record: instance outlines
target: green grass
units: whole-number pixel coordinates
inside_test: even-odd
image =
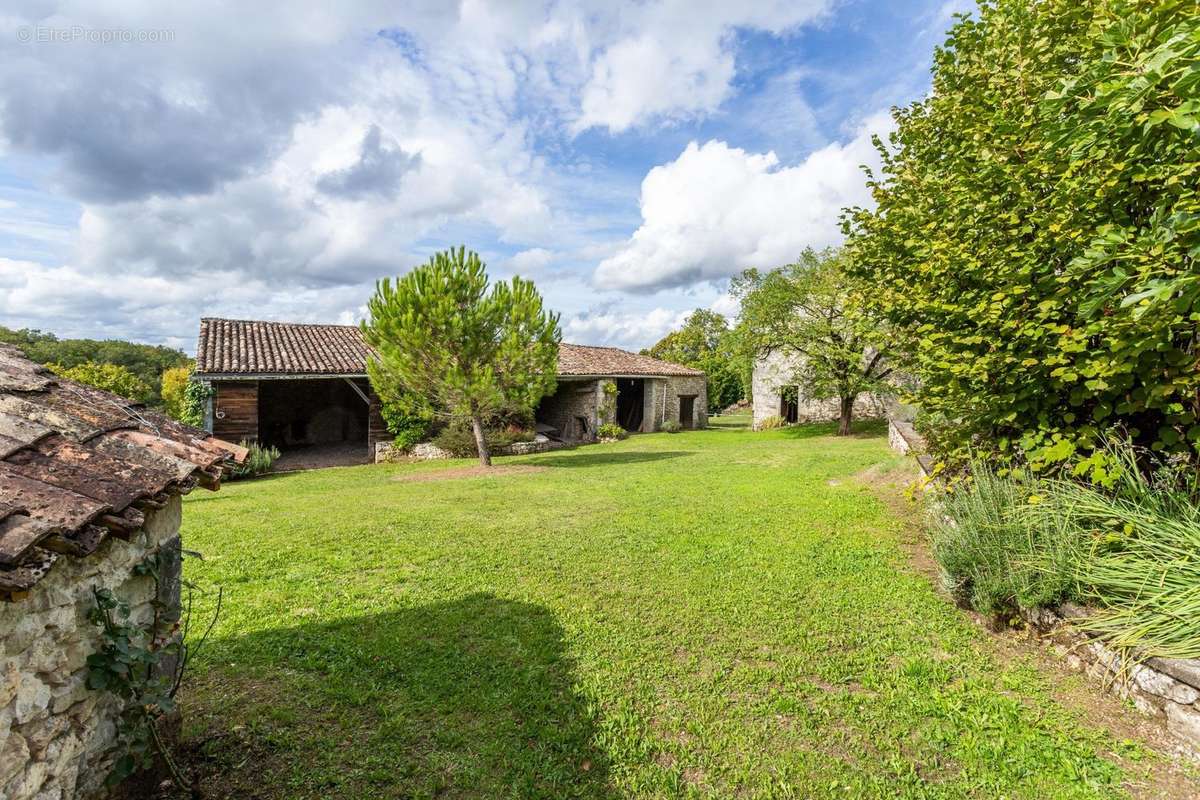
[[[187,565],[190,579],[226,588],[224,613],[184,692],[186,742],[213,796],[276,798],[968,797],[1081,798],[1122,796],[1122,748],[1052,701],[1046,679],[1030,663],[1000,663],[986,637],[908,566],[900,541],[904,522],[856,474],[897,466],[878,433],[837,440],[828,425],[750,433],[743,418],[723,418],[709,431],[635,436],[623,442],[503,461],[544,466],[541,473],[406,483],[395,476],[471,462],[343,468],[260,479],[187,498],[184,542],[206,556]]]

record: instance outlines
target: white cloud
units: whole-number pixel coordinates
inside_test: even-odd
[[[860,165],[878,166],[878,156],[871,142],[871,134],[887,132],[893,124],[889,115],[880,113],[869,118],[850,142],[831,144],[815,152],[798,165],[783,168],[774,153],[752,154],[719,141],[691,143],[675,161],[653,168],[644,179],[641,192],[642,224],[619,252],[601,261],[593,278],[600,288],[627,290],[670,287],[729,277],[750,266],[770,268],[791,260],[806,246],[821,247],[840,242],[839,215],[842,208],[871,202]]]
[[[515,274],[527,277],[535,276],[544,271],[552,265],[556,258],[561,257],[553,251],[543,248],[531,248],[516,253],[508,260],[507,267]]]
[[[691,312],[659,307],[646,312],[617,311],[611,308],[590,311],[570,317],[563,324],[563,339],[567,342],[612,346],[635,350],[652,345],[668,333],[682,325]]]
[[[654,118],[674,119],[714,112],[729,94],[735,70],[732,36],[737,28],[756,29],[778,34],[819,17],[830,4],[825,0],[743,0],[739,2],[692,2],[688,0],[667,0],[663,2],[623,6],[624,16],[617,22],[623,33],[601,48],[590,64],[590,75],[582,90],[580,114],[572,127],[577,132],[592,127],[604,127],[615,133]]]
[[[184,277],[146,276],[122,279],[69,265],[57,266],[0,258],[0,318],[5,326],[49,328],[61,336],[132,338],[139,341],[160,342],[189,350],[194,344],[201,312],[219,309],[221,314],[232,317],[317,322],[356,322],[363,317],[363,301],[370,296],[371,286],[364,284],[317,288],[295,288],[281,293],[278,282],[226,272],[198,272]]]
[[[709,309],[726,317],[731,323],[736,320],[740,313],[740,303],[734,296],[726,292],[721,294],[710,304]]]
[[[740,136],[693,147],[645,177],[640,230],[632,203],[625,153],[638,159],[634,137],[594,149],[584,129],[612,133],[726,112],[746,50],[737,50],[744,31],[784,35],[819,18],[834,0],[653,0],[630,5],[587,0],[437,3],[403,10],[378,0],[323,6],[274,2],[243,4],[138,3],[115,0],[33,0],[0,13],[0,150],[6,181],[0,182],[0,288],[0,321],[75,335],[129,336],[150,341],[191,342],[201,314],[327,321],[357,319],[375,278],[421,264],[435,248],[465,240],[484,252],[498,276],[514,272],[536,278],[573,339],[645,347],[679,323],[682,313],[667,306],[705,305],[718,290],[652,301],[658,308],[603,305],[617,295],[597,290],[675,285],[730,274],[748,257],[792,258],[798,242],[816,242],[859,177],[855,142],[828,148],[797,167],[736,149]],[[769,116],[781,140],[808,142],[821,136],[814,113],[797,94],[800,73],[790,70],[772,79],[751,114]],[[15,30],[25,25],[173,30],[174,40],[160,45],[20,45]]]

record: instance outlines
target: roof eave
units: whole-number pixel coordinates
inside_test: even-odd
[[[367,372],[343,373],[243,373],[194,372],[193,377],[198,380],[207,381],[267,380],[322,379],[353,378],[368,378]]]
[[[689,374],[645,373],[626,373],[605,372],[601,373],[588,373],[584,374],[578,373],[560,373],[556,376],[561,379],[568,378],[591,379],[609,378],[626,379],[635,379],[646,378],[665,379],[679,377],[703,377],[703,373]]]

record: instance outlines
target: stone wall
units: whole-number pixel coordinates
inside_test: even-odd
[[[675,420],[687,427],[685,420],[680,419],[680,397],[688,395],[694,396],[692,427],[697,428],[703,428],[707,426],[707,406],[706,379],[702,376],[673,376],[666,379],[664,388],[666,394],[665,401],[666,419]]]
[[[102,795],[104,781],[111,769],[119,703],[112,694],[86,689],[86,658],[99,649],[98,629],[87,620],[87,612],[94,607],[93,588],[108,588],[130,605],[133,622],[147,625],[153,618],[154,583],[150,577],[134,577],[131,570],[157,549],[162,551],[170,568],[161,588],[161,599],[178,606],[181,499],[175,495],[164,508],[147,513],[144,527],[127,542],[109,540],[88,558],[62,558],[24,600],[0,604],[0,797],[9,800],[84,800]]]
[[[924,447],[923,439],[916,431],[912,423],[901,420],[890,419],[888,427],[888,438],[891,449],[903,455],[916,455],[923,451]]]
[[[407,452],[399,450],[390,442],[380,442],[375,444],[374,455],[374,463],[394,463],[414,460],[423,461],[449,459],[455,456],[431,442],[422,442],[415,445]],[[504,456],[525,455],[546,452],[573,446],[568,443],[553,441],[543,438],[527,442],[515,442],[509,446],[496,448],[491,451],[491,456]]]
[[[1068,603],[1057,609],[1042,609],[1025,612],[1025,618],[1042,636],[1048,639],[1071,668],[1084,672],[1098,682],[1108,691],[1130,702],[1140,711],[1163,721],[1168,731],[1200,758],[1200,660],[1149,658],[1140,663],[1126,659],[1103,643],[1090,637],[1069,624],[1070,620],[1086,617],[1089,612],[1086,608]]]
[[[765,418],[780,415],[781,391],[783,387],[795,385],[795,375],[802,362],[802,358],[780,350],[776,350],[756,359],[752,375],[752,419],[755,429]],[[841,414],[838,398],[815,400],[800,394],[798,398],[798,422],[814,422],[837,420]],[[873,395],[862,394],[856,400],[853,412],[855,419],[878,419],[888,415],[888,401]]]
[[[537,422],[552,426],[558,431],[558,437],[566,441],[589,441],[594,439],[599,422],[599,408],[602,401],[602,392],[599,380],[588,380],[568,381],[560,380],[554,393],[543,398],[535,413]],[[586,421],[586,429],[580,426],[579,417]]]
[[[666,393],[664,379],[647,378],[643,380],[643,418],[641,432],[652,432],[657,431],[664,420]]]

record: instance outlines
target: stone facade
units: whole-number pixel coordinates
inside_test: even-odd
[[[703,428],[707,426],[707,406],[706,379],[702,376],[672,376],[660,381],[664,397],[664,419],[678,421],[684,428]],[[693,397],[691,420],[683,419],[681,415],[681,398],[687,396]]]
[[[1089,637],[1069,624],[1070,620],[1087,616],[1087,609],[1073,604],[1064,604],[1060,608],[1028,611],[1023,614],[1032,627],[1049,640],[1071,668],[1083,672],[1098,682],[1108,691],[1131,703],[1140,711],[1163,721],[1167,731],[1200,759],[1200,660],[1187,660],[1151,658],[1139,663],[1133,659],[1123,659],[1121,655],[1098,640]]]
[[[109,540],[87,558],[62,560],[23,601],[0,604],[0,743],[0,796],[8,800],[83,800],[103,795],[103,784],[112,767],[120,702],[114,695],[86,688],[86,658],[99,649],[99,630],[87,620],[88,611],[94,607],[93,588],[107,588],[130,605],[132,622],[147,625],[153,620],[154,579],[131,575],[134,567],[159,549],[172,557],[163,560],[174,568],[160,583],[161,598],[177,606],[179,587],[179,533],[182,500],[175,494],[162,509],[148,513],[143,527],[126,542]]]
[[[536,412],[537,421],[557,429],[559,437],[565,441],[577,442],[594,440],[600,421],[600,408],[604,401],[602,380],[560,380],[554,393],[543,398]]]
[[[492,456],[519,455],[543,452],[574,444],[595,441],[600,424],[615,422],[616,415],[616,394],[605,390],[615,383],[612,378],[560,380],[554,393],[543,398],[536,412],[536,422],[554,427],[564,441],[517,442],[509,447],[493,450]],[[684,427],[705,428],[708,420],[707,408],[706,379],[701,376],[642,377],[643,384],[643,412],[640,432],[657,432],[667,420],[679,421]],[[429,460],[453,457],[431,442],[418,443],[407,453],[399,451],[389,442],[377,442],[373,449],[375,463],[393,462],[408,459]],[[681,419],[681,398],[692,397],[692,415],[690,420]]]
[[[752,375],[752,421],[756,429],[765,418],[781,415],[782,390],[786,387],[795,385],[795,374],[803,362],[801,357],[781,350],[775,350],[757,358]],[[814,422],[837,420],[840,415],[839,400],[835,398],[816,400],[799,394],[797,405],[797,422]],[[888,404],[886,400],[875,395],[863,394],[856,399],[853,413],[855,419],[878,419],[888,416]]]

